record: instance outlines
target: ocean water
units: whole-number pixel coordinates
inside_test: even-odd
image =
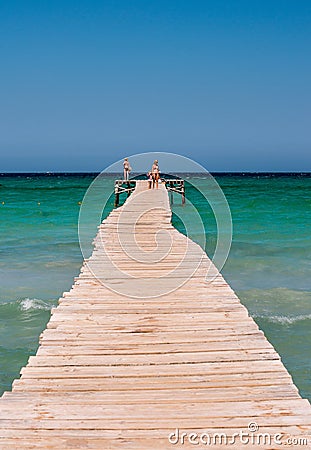
[[[303,396],[311,400],[311,226],[311,177],[307,175],[259,175],[228,174],[215,176],[229,203],[233,221],[233,239],[231,251],[222,272],[256,321],[279,353]],[[80,205],[86,190],[94,178],[95,174],[55,175],[3,175],[0,179],[0,393],[11,388],[12,381],[19,376],[20,368],[26,364],[29,356],[35,354],[38,344],[38,338],[49,319],[51,307],[56,304],[63,291],[70,289],[74,278],[79,272],[82,260],[78,239],[78,221]],[[199,213],[204,225],[207,238],[206,251],[212,257],[216,242],[216,223],[211,210],[200,193],[208,190],[208,181],[205,175],[187,175],[187,197]],[[189,215],[191,226],[190,237],[199,241],[199,230],[188,205],[182,207],[179,199],[175,195],[173,210],[173,223],[180,231],[186,232],[182,220]],[[106,176],[102,186],[106,195],[113,192],[114,176]],[[113,207],[113,197],[110,197],[105,210],[106,215]],[[190,186],[194,182],[196,189]]]

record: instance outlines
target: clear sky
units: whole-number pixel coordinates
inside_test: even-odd
[[[212,171],[311,171],[311,0],[305,0],[145,0],[29,1],[0,0],[0,171],[99,171],[123,156],[150,151],[169,151],[193,158]]]

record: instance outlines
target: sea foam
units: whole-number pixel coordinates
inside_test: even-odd
[[[19,302],[19,307],[22,311],[37,310],[50,310],[52,306],[42,300],[34,298],[35,299],[26,298],[20,301]]]
[[[306,314],[304,315],[290,316],[282,315],[278,316],[276,315],[272,316],[258,315],[253,315],[254,320],[255,319],[262,319],[272,323],[277,323],[285,325],[289,325],[294,324],[298,322],[307,320],[311,320],[311,314]]]

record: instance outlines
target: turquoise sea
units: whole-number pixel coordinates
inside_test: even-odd
[[[216,174],[216,178],[223,190],[229,203],[233,220],[233,241],[230,254],[222,273],[233,288],[278,352],[303,396],[311,400],[311,180],[310,174]],[[12,379],[19,377],[20,368],[26,364],[28,357],[36,352],[39,335],[49,319],[51,307],[56,304],[63,291],[70,289],[74,278],[79,272],[82,260],[78,239],[78,220],[80,203],[95,174],[29,174],[25,175],[1,174],[0,182],[0,393],[11,388]],[[187,194],[195,205],[203,220],[207,235],[207,252],[211,253],[215,244],[215,224],[212,215],[199,195],[189,187]],[[174,205],[174,224],[183,232],[183,226],[178,216],[180,210],[187,215],[187,206],[181,207],[177,198]],[[191,183],[194,179],[202,192],[207,188],[205,175],[187,175],[187,180]],[[103,187],[108,193],[113,191],[115,177],[107,175]],[[105,211],[113,208],[113,196]],[[195,223],[193,233],[195,239]]]

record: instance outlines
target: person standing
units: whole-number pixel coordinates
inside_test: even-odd
[[[150,170],[147,174],[148,180],[148,189],[151,189],[153,182],[152,172]]]
[[[153,184],[152,182],[153,187],[152,185],[153,189],[156,184],[156,188],[158,188],[158,184],[160,176],[160,172],[159,167],[158,160],[155,160],[152,166],[152,169],[151,169]]]
[[[128,158],[125,158],[123,163],[124,173],[124,181],[129,181],[129,175],[131,171],[130,162],[129,164]]]

